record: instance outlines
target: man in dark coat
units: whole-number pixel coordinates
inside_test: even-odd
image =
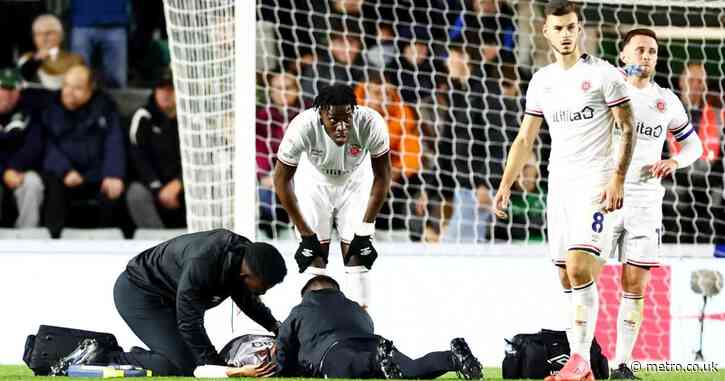
[[[137,227],[157,229],[168,228],[178,228],[186,226],[179,134],[176,112],[176,103],[171,71],[167,68],[162,71],[155,84],[153,92],[145,106],[140,108],[134,113],[129,130],[130,147],[129,152],[131,164],[136,173],[137,181],[131,181],[126,195],[126,199],[131,217]]]
[[[246,315],[269,331],[276,333],[279,323],[258,297],[283,280],[287,272],[284,260],[275,247],[265,243],[253,242],[228,230],[217,229],[183,235],[146,250],[130,260],[126,269],[118,278],[113,291],[116,308],[134,333],[149,347],[150,351],[134,348],[130,352],[109,354],[107,360],[111,363],[133,365],[152,370],[154,375],[191,376],[198,365],[226,365],[212,344],[204,328],[204,315],[207,310],[217,306],[229,297]]]
[[[309,280],[302,290],[302,302],[293,308],[289,316],[281,326],[277,337],[276,360],[280,375],[331,378],[397,378],[432,379],[454,370],[464,379],[478,379],[482,377],[481,365],[471,352],[464,339],[456,338],[451,341],[451,350],[430,353],[419,359],[413,360],[395,349],[391,341],[375,335],[373,321],[364,309],[357,303],[346,298],[335,279],[325,276],[318,276]]]
[[[125,144],[116,107],[110,97],[96,88],[91,71],[86,66],[73,66],[65,75],[60,96],[54,98],[42,115],[41,120],[47,136],[43,168],[45,172],[46,197],[44,211],[45,222],[53,238],[59,238],[66,221],[71,202],[75,200],[95,200],[98,207],[98,220],[96,226],[110,226],[113,222],[113,214],[124,190],[124,180],[126,169],[126,159]]]
[[[3,223],[11,223],[18,228],[32,228],[38,225],[40,218],[40,210],[43,199],[44,187],[38,172],[43,149],[42,130],[34,113],[25,92],[21,92],[19,74],[13,69],[7,68],[0,71],[0,173],[2,180],[0,184],[0,218]],[[6,209],[15,209],[17,213],[8,213]]]

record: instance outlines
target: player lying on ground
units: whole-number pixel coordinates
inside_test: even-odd
[[[129,352],[106,353],[95,344],[75,351],[65,365],[102,364],[136,365],[160,376],[191,376],[196,366],[208,364],[225,365],[204,330],[204,312],[218,305],[228,297],[250,318],[271,332],[277,332],[278,322],[267,307],[259,300],[259,296],[283,280],[286,274],[285,261],[275,247],[265,243],[253,242],[228,230],[219,229],[183,235],[146,250],[130,260],[125,271],[118,277],[113,292],[116,308],[134,333],[150,350],[134,348]]]
[[[690,166],[703,153],[702,144],[690,121],[682,103],[672,91],[661,87],[652,81],[658,57],[658,45],[655,32],[649,29],[634,29],[626,34],[620,58],[625,64],[628,90],[636,122],[637,144],[624,186],[625,202],[622,209],[614,213],[614,230],[611,254],[616,255],[623,264],[621,280],[623,292],[617,320],[617,333],[616,354],[613,363],[617,368],[611,371],[611,379],[637,379],[628,366],[643,318],[644,294],[649,277],[650,268],[659,266],[659,253],[662,231],[662,202],[665,190],[659,179],[672,175],[676,169]],[[661,160],[662,150],[669,130],[682,147],[679,154],[669,159]]]
[[[341,378],[392,378],[431,379],[455,370],[464,379],[478,379],[482,377],[481,365],[471,352],[465,340],[459,338],[451,340],[451,350],[430,353],[414,361],[397,350],[390,341],[374,334],[373,322],[367,312],[356,303],[346,298],[335,279],[325,276],[315,276],[302,289],[302,302],[294,308],[280,328],[272,355],[277,361],[237,368],[206,366],[197,370],[196,375],[210,377],[239,376],[266,376],[271,374],[270,369],[276,368],[277,375],[294,377]]]
[[[366,308],[369,303],[369,271],[378,255],[371,241],[375,230],[374,222],[389,190],[391,179],[391,167],[389,155],[389,138],[386,124],[381,115],[369,108],[357,105],[353,89],[345,85],[333,85],[320,90],[313,107],[297,115],[290,124],[279,147],[274,176],[276,194],[295,225],[300,244],[295,256],[300,271],[318,275],[324,275],[328,257],[332,226],[336,225],[341,241],[341,249],[352,298]]]
[[[510,189],[529,157],[543,120],[547,121],[552,142],[549,164],[549,181],[547,215],[550,251],[553,262],[559,269],[560,281],[570,299],[570,328],[568,335],[572,355],[555,380],[588,380],[593,378],[589,361],[591,344],[594,336],[599,305],[596,281],[603,260],[601,253],[608,253],[613,224],[611,212],[622,207],[624,179],[630,163],[635,142],[632,112],[623,75],[615,68],[603,60],[581,53],[578,43],[582,31],[575,5],[567,1],[555,0],[546,5],[543,33],[554,52],[556,62],[537,71],[531,80],[526,96],[526,110],[520,129],[509,153],[503,177],[494,201],[498,218],[505,218],[510,196]],[[621,131],[619,154],[615,162],[611,138],[615,123]]]

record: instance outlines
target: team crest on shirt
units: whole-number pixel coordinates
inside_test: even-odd
[[[359,145],[355,144],[354,144],[350,146],[350,150],[349,151],[351,156],[355,157],[359,156],[362,151],[361,147]]]
[[[581,85],[581,87],[582,91],[587,92],[591,87],[591,81],[587,80],[584,80]]]
[[[665,99],[658,99],[655,105],[657,110],[662,113],[665,112],[666,108],[666,104],[664,100]]]

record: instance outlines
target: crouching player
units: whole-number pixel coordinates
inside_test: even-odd
[[[340,237],[342,253],[352,298],[366,309],[369,303],[369,272],[377,256],[372,240],[375,220],[389,189],[391,180],[391,167],[389,155],[389,138],[386,124],[381,115],[369,108],[357,105],[353,89],[345,85],[333,85],[320,90],[313,107],[297,115],[290,124],[279,147],[274,176],[275,190],[283,206],[294,223],[300,244],[295,256],[300,271],[318,275],[325,274],[332,228],[335,224]]]

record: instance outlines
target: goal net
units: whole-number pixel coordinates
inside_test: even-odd
[[[390,130],[394,179],[390,194],[377,221],[378,239],[460,243],[544,241],[549,140],[545,127],[524,172],[514,186],[509,221],[493,221],[490,204],[501,177],[506,154],[516,134],[523,109],[523,96],[532,73],[553,59],[541,32],[543,1],[510,0],[391,0],[256,0],[256,23],[246,19],[235,26],[235,6],[247,7],[248,2],[229,0],[165,0],[173,69],[175,76],[189,223],[193,230],[233,225],[234,215],[254,215],[248,220],[259,233],[275,238],[291,236],[289,220],[273,194],[271,177],[277,147],[291,118],[310,104],[320,86],[337,81],[354,85],[359,103],[376,108],[385,117]],[[616,64],[622,34],[639,25],[654,28],[661,44],[655,82],[675,90],[685,103],[706,149],[698,163],[665,181],[664,241],[678,243],[711,243],[723,239],[723,76],[725,1],[618,1],[578,1],[584,31],[583,50]],[[233,88],[240,65],[255,65],[256,87]],[[234,33],[255,23],[256,46],[235,49]],[[254,178],[256,189],[245,189],[257,198],[234,204],[239,181]],[[256,110],[235,110],[236,95],[255,97]],[[244,170],[234,169],[235,154],[253,149],[257,158],[243,160]],[[255,145],[239,147],[239,133],[250,133],[247,143]],[[675,143],[667,142],[665,156],[679,150]]]
[[[420,254],[416,241],[444,243],[425,247],[439,253],[479,255],[483,250],[518,257],[531,247],[516,244],[546,241],[547,160],[551,145],[544,127],[521,177],[515,182],[508,221],[494,221],[490,204],[500,181],[506,157],[522,117],[525,91],[534,72],[554,59],[541,33],[544,1],[520,0],[175,0],[164,0],[173,70],[175,78],[189,224],[192,231],[224,226],[251,235],[285,240],[293,237],[288,217],[274,196],[272,178],[276,151],[290,121],[312,101],[321,86],[334,82],[354,85],[358,103],[376,108],[388,122],[394,178],[390,193],[376,223],[382,253]],[[631,28],[645,26],[656,30],[661,45],[655,82],[676,92],[686,105],[706,151],[696,164],[665,181],[664,239],[678,256],[689,250],[689,243],[712,243],[725,241],[723,186],[725,31],[725,1],[615,0],[579,1],[583,32],[582,49],[616,64],[621,36]],[[634,357],[662,361],[670,359],[670,266],[653,271],[644,313],[647,318]],[[621,268],[610,266],[602,274],[602,303],[597,336],[609,356],[613,355]],[[664,152],[665,157],[679,150],[670,138]],[[294,251],[295,242],[278,242],[284,252]]]

